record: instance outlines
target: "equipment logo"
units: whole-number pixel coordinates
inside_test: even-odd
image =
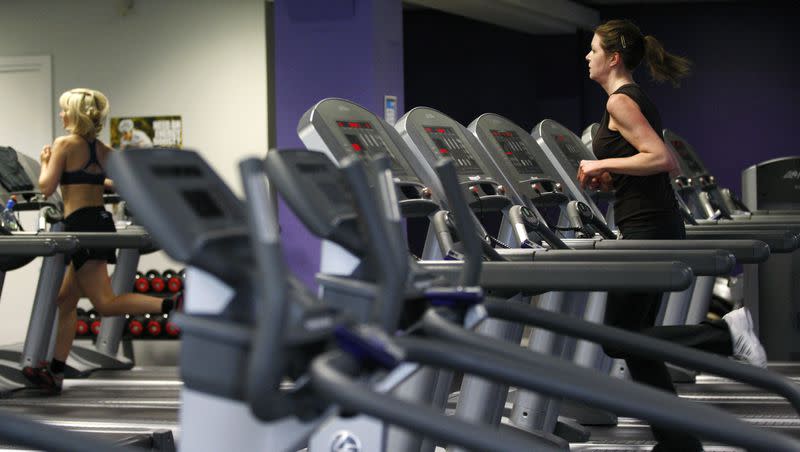
[[[331,444],[331,452],[361,452],[362,448],[361,442],[355,435],[350,432],[342,430],[344,431],[337,432]]]
[[[798,170],[789,170],[783,177],[783,179],[796,179],[800,180],[800,171]]]

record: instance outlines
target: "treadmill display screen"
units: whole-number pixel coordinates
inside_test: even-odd
[[[691,172],[688,176],[701,175],[705,173],[705,172],[701,164],[695,160],[691,152],[683,141],[674,139],[671,143],[681,159],[685,162]]]
[[[563,135],[553,135],[559,147],[576,171],[580,166],[580,161],[587,159],[586,153],[577,147],[574,142]]]
[[[362,158],[366,156],[372,158],[382,153],[387,155],[391,163],[391,168],[393,175],[400,177],[408,175],[403,166],[397,161],[395,157],[389,150],[380,134],[369,121],[357,121],[337,120],[336,123],[345,136],[354,152]]]
[[[525,175],[538,175],[543,173],[542,170],[535,161],[531,152],[525,144],[514,131],[491,130],[491,134],[498,144],[509,161],[520,174]]]
[[[436,148],[435,154],[437,159],[446,157],[450,157],[454,160],[458,173],[462,175],[477,175],[482,173],[481,169],[478,165],[473,157],[469,153],[454,129],[450,127],[428,126],[423,126],[425,131],[433,142]]]

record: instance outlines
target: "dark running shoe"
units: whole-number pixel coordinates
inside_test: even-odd
[[[39,387],[41,383],[40,376],[40,369],[49,365],[46,361],[41,361],[38,366],[25,366],[21,371],[24,377],[35,387]]]
[[[62,392],[64,376],[64,373],[54,373],[51,371],[49,366],[39,367],[39,388],[46,392],[46,393],[56,395]]]
[[[180,291],[172,298],[174,303],[171,313],[175,313],[179,312],[182,313],[183,311],[184,294],[183,291]]]

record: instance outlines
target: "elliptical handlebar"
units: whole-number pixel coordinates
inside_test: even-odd
[[[388,159],[384,157],[373,161],[378,174],[374,180],[378,186],[378,191],[384,199],[382,204],[378,199],[375,192],[371,188],[365,160],[355,156],[348,156],[341,162],[340,167],[351,186],[351,192],[355,200],[372,246],[367,247],[372,259],[379,268],[376,272],[381,295],[380,302],[376,302],[372,310],[372,319],[378,319],[385,332],[393,332],[397,327],[404,304],[405,286],[409,269],[404,250],[400,249],[401,242],[394,240],[389,231],[393,230],[395,218],[399,221],[399,209],[397,199],[390,190],[394,190]]]
[[[256,302],[256,319],[246,378],[245,396],[254,414],[261,419],[270,420],[284,416],[289,410],[289,400],[280,392],[280,384],[284,374],[286,360],[284,342],[284,329],[288,312],[288,296],[287,275],[282,256],[278,220],[272,209],[271,198],[262,160],[251,158],[240,163],[240,173],[248,201],[246,209],[253,253],[261,276],[254,281],[260,301]]]
[[[465,286],[478,286],[481,270],[484,244],[480,244],[482,240],[474,223],[474,219],[470,214],[471,210],[460,189],[453,159],[445,158],[436,163],[435,170],[441,182],[450,206],[464,250],[464,266],[460,278],[460,285]]]

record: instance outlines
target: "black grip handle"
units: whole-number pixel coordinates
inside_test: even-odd
[[[399,248],[404,239],[389,232],[393,229],[388,218],[394,216],[392,209],[398,209],[396,198],[392,201],[393,195],[385,202],[395,202],[392,206],[381,205],[377,198],[374,190],[370,186],[370,182],[365,161],[355,156],[349,156],[342,160],[340,166],[349,183],[360,214],[359,218],[364,224],[369,240],[372,244],[368,248],[372,261],[378,266],[377,277],[381,295],[378,303],[372,311],[373,319],[377,319],[385,331],[394,332],[400,317],[404,301],[404,286],[408,270],[407,262],[403,259],[404,254]]]
[[[270,420],[275,419],[287,412],[289,401],[279,390],[284,373],[287,356],[283,346],[284,326],[287,320],[288,300],[287,274],[281,249],[278,223],[276,213],[272,209],[271,197],[264,169],[264,162],[254,157],[240,162],[240,172],[247,199],[246,208],[252,247],[259,275],[254,282],[255,288],[259,294],[256,310],[256,319],[250,357],[247,367],[245,394],[252,411],[259,419]]]

